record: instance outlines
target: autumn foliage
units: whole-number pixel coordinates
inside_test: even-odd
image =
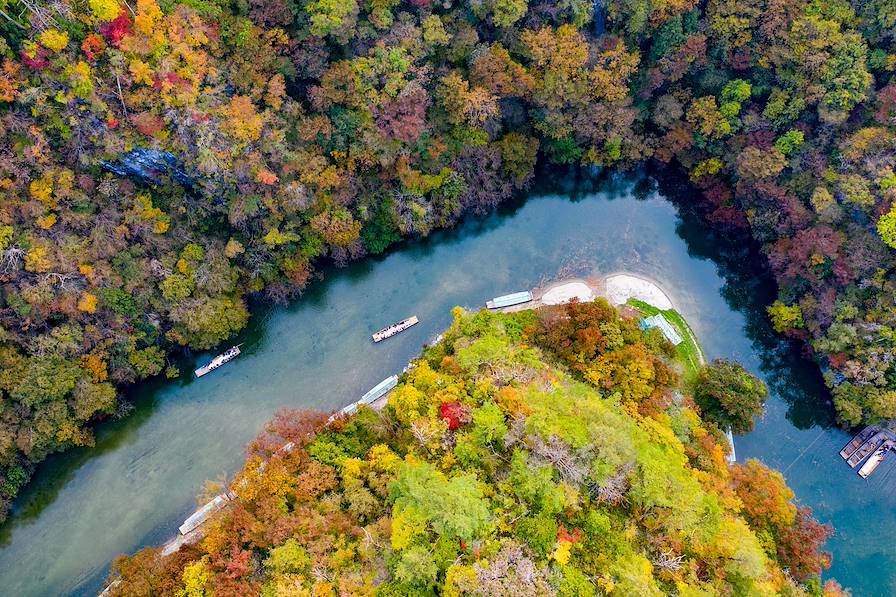
[[[108,391],[167,370],[172,352],[217,346],[245,326],[248,296],[283,303],[297,296],[322,262],[342,264],[494,208],[531,184],[537,163],[626,169],[651,160],[686,174],[707,220],[721,229],[749,231],[762,248],[781,290],[770,315],[777,330],[803,342],[824,370],[842,421],[853,423],[896,417],[895,335],[896,187],[893,150],[896,91],[891,11],[884,0],[855,2],[572,0],[552,3],[313,0],[228,3],[93,0],[11,4],[0,19],[0,266],[2,347],[8,367],[0,382],[5,413],[0,421],[0,513],[46,454],[91,441],[90,422],[116,411]],[[569,367],[647,410],[660,403],[666,372],[636,347],[596,357],[613,339],[602,329],[585,329],[568,343],[583,346],[583,360]],[[85,355],[104,361],[109,378],[94,388],[78,364]],[[623,377],[640,370],[648,382],[625,383]]]
[[[112,595],[488,595],[662,595],[675,594],[811,595],[829,558],[818,550],[829,531],[794,503],[781,475],[753,461],[729,467],[688,400],[646,417],[618,398],[618,388],[579,382],[567,367],[578,358],[591,362],[625,346],[637,346],[654,360],[678,367],[674,359],[604,302],[505,315],[456,311],[454,323],[437,345],[427,348],[401,380],[381,413],[365,407],[347,418],[291,410],[280,413],[248,450],[247,463],[229,486],[238,497],[204,526],[202,539],[166,557],[153,548],[115,562]],[[597,345],[574,330],[601,329],[614,339],[613,325],[622,338]],[[825,595],[838,595],[838,585],[828,582]],[[565,332],[576,348],[562,341]]]

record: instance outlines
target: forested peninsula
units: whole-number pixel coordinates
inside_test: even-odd
[[[284,302],[298,295],[323,260],[340,264],[488,210],[530,184],[536,164],[625,169],[651,162],[687,176],[706,219],[727,232],[749,233],[761,247],[781,292],[768,311],[777,331],[801,341],[824,370],[841,420],[848,424],[896,416],[896,372],[892,367],[896,230],[894,152],[896,10],[890,0],[608,0],[594,4],[585,0],[476,0],[462,3],[421,0],[2,0],[0,12],[0,517],[39,461],[55,450],[92,443],[90,423],[122,409],[117,390],[148,376],[179,374],[167,357],[177,350],[211,348],[240,330],[248,320],[247,298]]]
[[[687,359],[656,329],[642,331],[638,312],[624,306],[622,318],[604,299],[506,314],[455,310],[453,325],[409,367],[381,410],[365,406],[349,417],[302,411],[282,411],[249,447],[247,463],[229,485],[234,500],[205,523],[201,535],[168,556],[155,547],[115,562],[107,595],[147,596],[428,596],[569,596],[846,596],[834,580],[821,584],[819,575],[831,558],[818,550],[831,530],[815,522],[808,508],[797,508],[782,476],[754,460],[739,465],[727,462],[727,445],[719,425],[740,419],[737,401],[701,418],[691,393],[701,401],[765,388],[733,362],[716,362],[689,376]]]

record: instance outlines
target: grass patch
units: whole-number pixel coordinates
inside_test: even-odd
[[[651,316],[661,313],[665,318],[680,335],[683,341],[675,347],[678,359],[684,367],[685,373],[685,381],[690,381],[698,372],[704,359],[702,350],[693,331],[683,317],[675,309],[662,310],[638,299],[632,298],[627,301],[628,305],[636,309],[644,316]]]

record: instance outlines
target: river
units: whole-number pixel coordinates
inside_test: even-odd
[[[522,200],[498,213],[396,248],[391,253],[330,272],[290,307],[260,309],[242,336],[242,356],[206,378],[147,383],[131,396],[137,408],[129,417],[99,426],[96,448],[72,451],[46,460],[16,504],[9,522],[0,529],[0,595],[23,597],[54,595],[96,595],[115,555],[167,540],[192,510],[204,480],[222,478],[240,465],[244,446],[279,407],[340,408],[401,367],[450,322],[450,309],[456,305],[478,308],[493,295],[531,288],[555,278],[626,270],[658,281],[693,327],[708,357],[732,357],[766,380],[772,391],[766,414],[752,434],[736,438],[738,459],[754,457],[782,470],[801,503],[811,506],[820,520],[833,523],[838,531],[828,544],[835,557],[831,574],[860,596],[896,595],[896,499],[893,495],[895,457],[890,457],[866,483],[836,455],[849,436],[833,427],[830,403],[816,369],[800,359],[796,351],[771,333],[762,309],[773,293],[747,243],[730,241],[709,233],[691,213],[681,213],[648,179],[585,180],[558,175]],[[368,337],[374,330],[414,313],[422,324],[377,346]],[[184,363],[183,371],[211,356],[207,353]]]

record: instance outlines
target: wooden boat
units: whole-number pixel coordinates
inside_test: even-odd
[[[894,444],[893,440],[888,439],[881,445],[859,470],[858,473],[861,477],[866,478],[874,471],[889,451],[893,448]]]
[[[843,449],[839,452],[841,457],[846,460],[856,452],[864,442],[865,442],[875,433],[880,429],[876,426],[869,426],[864,429],[845,445]]]
[[[240,345],[236,345],[221,354],[216,356],[212,361],[194,371],[195,377],[201,377],[205,375],[236,358],[240,353]]]
[[[406,330],[419,322],[418,317],[414,315],[379,331],[373,334],[372,338],[374,342],[379,342]]]
[[[868,440],[854,453],[850,456],[847,462],[851,468],[854,468],[878,447],[884,439],[885,434],[881,431],[876,433]]]

